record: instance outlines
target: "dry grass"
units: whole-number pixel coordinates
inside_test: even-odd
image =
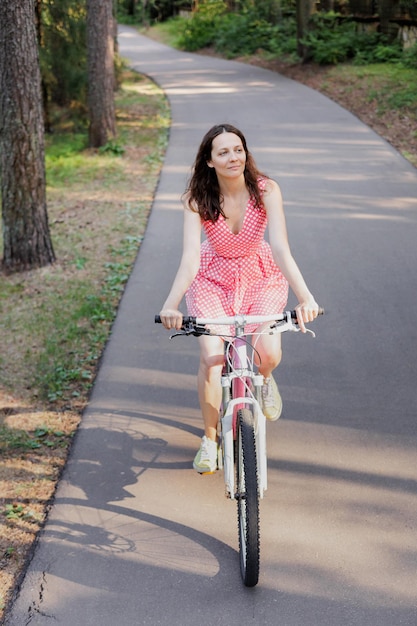
[[[3,394],[0,401],[0,432],[9,431],[1,438],[0,489],[1,496],[0,541],[0,594],[5,604],[24,568],[27,558],[30,553],[37,533],[42,525],[59,476],[65,463],[69,444],[79,422],[79,414],[75,411],[49,411],[41,407],[37,409],[29,404],[19,404],[15,397],[7,396]]]

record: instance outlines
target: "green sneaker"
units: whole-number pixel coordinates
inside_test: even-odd
[[[264,383],[262,387],[262,406],[265,417],[270,421],[276,421],[281,416],[283,404],[277,385],[273,377],[272,376],[268,378],[264,378]]]
[[[214,473],[217,469],[217,443],[204,436],[201,442],[200,448],[194,459],[193,467],[198,473],[203,474]]]

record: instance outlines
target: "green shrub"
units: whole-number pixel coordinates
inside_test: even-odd
[[[340,16],[333,13],[316,13],[311,19],[310,30],[301,42],[308,50],[308,56],[314,61],[320,64],[336,64],[343,61],[352,56],[352,50],[354,43],[355,32],[350,22],[344,21],[340,22]]]
[[[261,51],[278,57],[296,55],[297,51],[296,21],[294,3],[290,0],[280,3],[280,12],[275,11],[277,5],[273,0],[269,3],[267,13],[262,5],[241,1],[239,12],[230,12],[227,7],[227,3],[221,0],[204,0],[191,18],[182,22],[182,30],[178,46],[189,51],[195,51],[205,47],[212,46],[221,54],[229,58],[254,54]],[[334,12],[318,12],[312,16],[308,32],[302,42],[308,51],[308,58],[319,64],[328,65],[351,61],[356,65],[362,65],[378,63],[400,63],[406,67],[417,68],[417,45],[403,52],[399,39],[393,41],[383,34],[376,32],[358,32],[358,24],[351,19]]]
[[[388,37],[380,33],[357,32],[357,24],[352,20],[343,18],[337,14],[331,12],[327,13],[317,13],[312,17],[311,30],[304,39],[302,43],[308,48],[310,57],[319,64],[335,64],[352,59],[356,65],[383,62],[396,62],[400,60],[402,55],[401,45],[398,40],[391,42]]]
[[[253,54],[260,50],[276,55],[294,53],[296,49],[296,30],[295,17],[291,16],[275,24],[262,17],[258,7],[254,8],[242,9],[240,13],[228,12],[226,4],[217,0],[210,0],[199,6],[199,10],[182,25],[182,32],[178,42],[180,47],[189,51],[195,51],[205,47],[212,46],[220,53],[230,58]]]
[[[285,4],[285,0],[262,0],[262,2],[255,2],[252,0],[240,0],[239,5],[239,13],[251,12],[256,14],[257,19],[268,22],[270,24],[277,24],[282,19],[283,9]]]
[[[183,49],[190,51],[195,51],[213,45],[221,17],[227,12],[227,4],[221,0],[205,0],[199,7],[198,11],[194,13],[192,17],[185,22],[183,29],[178,41],[178,45]]]
[[[277,27],[269,23],[265,20],[257,18],[254,13],[238,14],[234,13],[230,13],[222,18],[214,38],[214,44],[217,51],[228,56],[247,55],[253,54],[260,49],[270,51],[275,51],[274,43],[277,38]]]
[[[399,61],[402,56],[402,47],[398,40],[390,43],[388,39],[385,35],[378,33],[362,33],[357,35],[354,45],[354,63],[358,65],[378,63],[390,63]]]

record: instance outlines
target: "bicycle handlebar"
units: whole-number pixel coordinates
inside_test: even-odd
[[[199,325],[203,326],[208,324],[215,325],[234,325],[239,318],[242,320],[242,323],[246,324],[270,322],[278,322],[286,320],[290,316],[292,320],[297,321],[297,314],[295,310],[285,312],[268,316],[261,316],[239,315],[220,318],[208,319],[210,318],[199,318],[192,316],[183,316],[183,325]],[[160,315],[155,315],[155,323],[162,323]],[[324,309],[320,307],[317,315],[324,315]]]

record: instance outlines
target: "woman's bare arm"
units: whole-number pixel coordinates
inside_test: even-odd
[[[318,305],[309,289],[293,256],[289,245],[282,196],[280,189],[275,181],[269,180],[266,187],[263,199],[268,219],[269,237],[273,258],[287,280],[299,303],[296,309],[301,330],[305,330],[304,322],[312,321],[317,315],[318,311]]]
[[[198,213],[194,212],[186,205],[184,209],[183,242],[183,249],[180,264],[168,296],[164,303],[160,314],[162,322],[167,329],[180,329],[182,322],[182,314],[178,308],[183,297],[198,272],[200,261],[201,229],[201,219]]]

